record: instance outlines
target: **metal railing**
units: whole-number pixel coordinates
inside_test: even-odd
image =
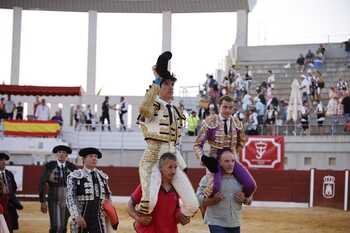
[[[345,135],[350,135],[350,132],[345,129],[345,124],[341,124],[337,123],[333,124],[328,124],[330,123],[319,125],[314,123],[304,126],[300,123],[294,123],[296,124],[273,125],[259,125],[257,129],[258,134],[263,135],[269,135],[300,136],[311,136],[318,135],[322,136]]]

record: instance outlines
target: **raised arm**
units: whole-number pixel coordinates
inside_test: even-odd
[[[154,109],[153,104],[155,100],[157,95],[159,94],[161,82],[162,82],[162,78],[159,75],[156,70],[156,67],[153,67],[152,69],[155,78],[152,84],[148,90],[146,92],[145,97],[139,108],[140,115],[141,115],[146,118],[152,117],[154,113]]]
[[[153,83],[147,91],[145,95],[145,97],[141,104],[139,108],[140,115],[144,116],[146,118],[152,117],[154,114],[154,108],[153,104],[156,98],[159,93],[160,89],[160,85]]]

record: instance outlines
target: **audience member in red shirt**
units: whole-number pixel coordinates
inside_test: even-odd
[[[137,233],[178,233],[177,224],[180,223],[184,226],[190,222],[190,218],[181,213],[179,205],[179,197],[171,183],[176,171],[177,165],[176,156],[171,153],[164,153],[159,160],[159,168],[162,179],[162,183],[158,195],[158,200],[153,212],[149,215],[144,215],[139,213],[135,210],[135,206],[141,201],[142,191],[140,184],[131,195],[131,198],[128,204],[128,213],[135,221],[134,227]]]

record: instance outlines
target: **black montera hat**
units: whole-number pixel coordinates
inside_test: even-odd
[[[54,147],[52,151],[54,153],[56,153],[60,151],[64,151],[68,154],[71,154],[72,153],[72,149],[69,147],[65,145],[58,145]]]
[[[172,57],[172,53],[169,51],[165,51],[158,57],[155,69],[159,76],[164,80],[169,79],[173,81],[174,81],[178,80],[174,77],[174,75],[169,72],[168,69],[168,63],[169,61]]]
[[[9,153],[5,152],[0,152],[0,159],[1,159],[9,160],[10,156],[9,158]]]
[[[88,148],[84,148],[80,149],[79,154],[79,156],[84,157],[90,154],[96,154],[98,158],[98,159],[102,158],[102,154],[97,148],[91,147],[86,147]]]

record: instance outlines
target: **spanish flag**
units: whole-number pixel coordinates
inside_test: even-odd
[[[4,135],[9,136],[18,136],[39,137],[56,137],[58,134],[60,130],[60,125],[55,121],[27,120],[29,121],[17,120],[5,120],[4,123]]]

